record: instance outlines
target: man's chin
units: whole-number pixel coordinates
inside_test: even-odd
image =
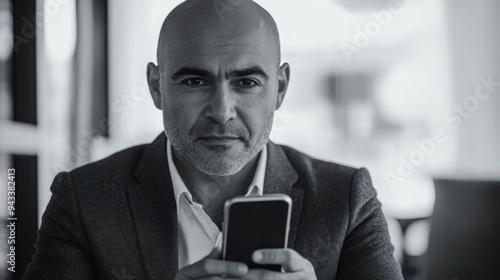
[[[227,162],[216,161],[212,160],[201,163],[196,164],[196,168],[200,171],[208,175],[215,176],[229,176],[234,174],[241,170],[244,165],[245,164],[238,163],[240,164],[233,162],[235,161]]]
[[[251,158],[248,153],[249,153],[242,141],[235,141],[229,144],[224,143],[223,145],[208,143],[196,143],[196,158],[195,162],[192,162],[198,170],[208,175],[217,176],[227,176],[235,174],[245,166]]]

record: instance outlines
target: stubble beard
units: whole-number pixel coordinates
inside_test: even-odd
[[[235,174],[239,171],[262,150],[263,146],[267,144],[272,127],[274,115],[274,110],[270,114],[267,118],[263,128],[253,142],[250,136],[248,141],[244,141],[244,149],[237,158],[231,158],[224,156],[222,150],[213,149],[214,155],[204,157],[198,154],[195,148],[195,144],[188,134],[182,132],[182,123],[175,121],[175,117],[167,113],[164,114],[164,125],[166,134],[176,152],[194,166],[200,171],[208,175],[215,176],[227,176]]]

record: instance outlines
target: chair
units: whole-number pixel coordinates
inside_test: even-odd
[[[428,251],[427,280],[479,279],[500,279],[500,182],[486,181],[467,181],[435,179],[436,199],[434,212],[431,218],[431,226]]]

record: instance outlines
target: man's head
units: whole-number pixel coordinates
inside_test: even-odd
[[[158,67],[151,63],[148,66],[148,78],[150,90],[156,107],[162,110],[165,132],[176,152],[202,172],[211,175],[224,176],[234,174],[255,157],[267,142],[271,130],[274,111],[280,107],[287,88],[289,76],[289,67],[286,63],[280,67],[280,48],[278,31],[272,17],[261,7],[251,0],[225,1],[187,0],[177,7],[168,15],[161,29],[158,47]]]

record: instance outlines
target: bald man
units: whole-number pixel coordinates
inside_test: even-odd
[[[220,1],[188,0],[176,7],[167,17],[161,29],[157,55],[158,65],[149,62],[147,69],[150,90],[155,106],[163,112],[164,132],[151,144],[133,147],[102,160],[71,171],[58,174],[51,188],[53,194],[42,220],[33,261],[28,268],[25,279],[347,279],[402,279],[400,268],[394,257],[384,217],[366,169],[356,169],[317,160],[290,148],[272,143],[269,139],[274,113],[281,105],[286,92],[290,76],[290,65],[280,63],[280,44],[278,30],[272,17],[260,6],[249,0],[232,1],[221,6]],[[282,265],[284,273],[250,268],[245,264],[221,260],[221,226],[224,201],[237,196],[260,195],[273,193],[288,194],[293,200],[288,249],[265,249],[254,252],[253,261],[257,263]]]

